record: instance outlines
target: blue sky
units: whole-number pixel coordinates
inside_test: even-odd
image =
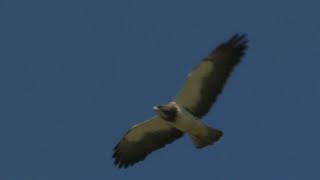
[[[211,1],[169,0],[155,1],[139,0],[135,1],[95,0],[33,0],[27,1],[5,0],[0,2],[0,110],[0,180],[63,180],[147,179],[253,179],[298,179],[319,180],[320,154],[319,132],[320,120],[319,105],[320,99],[319,46],[320,36],[319,9],[320,3],[316,1],[277,1],[273,0],[260,2],[252,0],[236,1]],[[152,106],[170,101],[182,85],[189,71],[216,46],[236,33],[246,32],[250,41],[247,54],[230,79],[224,91],[210,113],[203,120],[208,124],[224,131],[225,137],[214,146],[201,150],[196,150],[186,136],[163,149],[155,152],[144,161],[127,170],[118,170],[111,162],[112,149],[129,127],[154,115]]]

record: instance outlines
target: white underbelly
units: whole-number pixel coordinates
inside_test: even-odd
[[[191,114],[186,110],[178,106],[178,114],[174,121],[173,122],[167,121],[167,123],[183,132],[187,132],[192,134],[196,134],[201,133],[201,132],[205,126],[199,119]],[[173,103],[175,103],[174,101]]]

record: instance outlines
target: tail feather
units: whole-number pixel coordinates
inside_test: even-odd
[[[209,127],[210,126],[205,126],[203,133],[195,134],[190,134],[189,132],[189,135],[192,141],[196,148],[201,148],[205,147],[209,145],[213,145],[216,142],[223,136],[223,132],[217,129]]]

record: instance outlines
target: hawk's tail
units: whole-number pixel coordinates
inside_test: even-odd
[[[213,128],[210,127],[203,124],[204,126],[203,133],[199,134],[190,134],[189,132],[189,135],[193,143],[196,148],[202,148],[208,145],[212,145],[216,142],[223,136],[223,132],[217,129]]]

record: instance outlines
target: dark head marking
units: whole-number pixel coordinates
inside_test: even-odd
[[[166,105],[162,105],[156,106],[156,109],[155,109],[158,113],[160,117],[167,121],[174,122],[178,112],[177,107],[173,104],[170,103]]]

